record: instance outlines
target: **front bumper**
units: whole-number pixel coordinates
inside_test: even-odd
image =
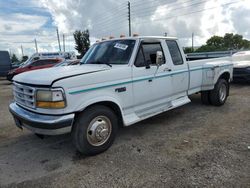
[[[14,102],[9,105],[9,110],[13,116],[17,127],[21,128],[22,129],[24,127],[30,130],[35,133],[45,135],[58,135],[67,133],[71,132],[71,130],[73,123],[75,114],[59,115],[60,116],[52,115],[48,115],[38,114],[27,110],[19,106]]]

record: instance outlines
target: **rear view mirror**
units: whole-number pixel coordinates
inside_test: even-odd
[[[157,66],[161,66],[163,63],[163,55],[162,51],[157,51],[156,54],[156,64]]]

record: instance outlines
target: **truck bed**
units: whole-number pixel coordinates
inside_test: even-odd
[[[228,70],[232,71],[233,67],[231,57],[225,57],[223,58],[218,58],[201,60],[189,61],[188,62],[187,61],[190,72],[189,87],[188,93],[189,95],[200,91],[209,90],[213,89],[217,79],[218,79],[218,75],[219,75],[227,70]],[[198,79],[198,78],[202,78],[203,79]]]

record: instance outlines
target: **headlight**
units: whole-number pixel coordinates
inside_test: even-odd
[[[36,97],[36,106],[39,108],[53,108],[51,109],[60,108],[64,108],[66,105],[64,94],[63,90],[61,89],[53,89],[51,90],[37,90]]]

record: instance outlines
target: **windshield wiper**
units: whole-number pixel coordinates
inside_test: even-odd
[[[109,66],[112,67],[112,65],[106,62],[97,61],[93,61],[93,62],[88,63],[91,64],[104,64]]]

